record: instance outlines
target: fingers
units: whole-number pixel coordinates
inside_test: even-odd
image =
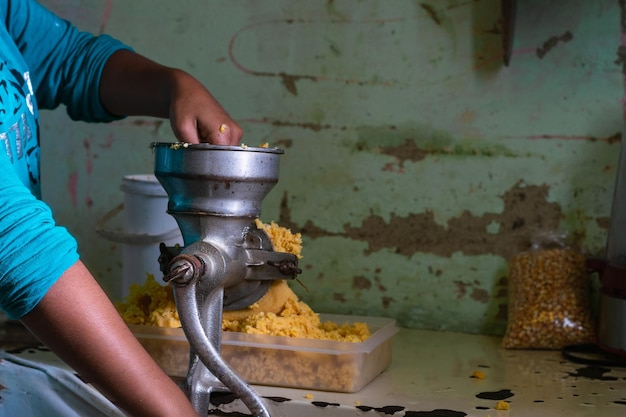
[[[216,135],[209,134],[208,142],[215,144],[222,145],[238,145],[240,142],[243,135],[242,128],[234,121],[230,120],[229,122],[223,123],[220,124],[217,130]]]
[[[205,143],[210,143],[216,145],[238,145],[243,135],[243,129],[234,121],[227,116],[222,118],[211,118],[211,120],[197,119],[192,117],[182,120],[171,119],[171,127],[176,137],[179,141],[192,144]],[[224,120],[221,124],[218,120]]]
[[[242,128],[235,122],[221,105],[199,81],[184,71],[176,70],[172,72],[172,81],[169,95],[169,115],[171,127],[178,141],[194,144],[203,143],[209,143],[217,145],[238,145],[243,135]]]

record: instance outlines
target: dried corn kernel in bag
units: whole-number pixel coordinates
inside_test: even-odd
[[[560,349],[568,345],[595,342],[594,324],[590,307],[590,283],[585,264],[586,260],[583,254],[563,242],[561,237],[553,236],[540,236],[533,244],[532,249],[514,256],[509,262],[509,306],[507,327],[502,343],[504,348],[537,349]]]

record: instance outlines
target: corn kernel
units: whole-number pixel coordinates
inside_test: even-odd
[[[472,374],[472,378],[481,379],[479,380],[485,379],[485,373],[481,371],[474,371]]]
[[[585,266],[586,260],[581,253],[571,248],[562,248],[534,250],[520,254],[509,260],[509,319],[503,341],[504,348],[521,348],[560,349],[566,345],[593,342],[595,338],[589,300],[589,282]]]
[[[503,401],[499,401],[496,406],[495,409],[498,410],[509,410],[510,408],[510,404],[507,402]]]

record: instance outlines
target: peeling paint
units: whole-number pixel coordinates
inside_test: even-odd
[[[409,161],[416,162],[425,158],[429,153],[428,151],[418,147],[415,141],[407,138],[403,144],[395,146],[381,146],[379,149],[381,154],[393,156],[399,161],[399,167],[403,166],[404,161]]]
[[[147,126],[152,127],[154,127],[155,131],[159,129],[163,124],[165,122],[158,120],[149,120],[141,118],[133,118],[132,120],[128,122],[128,124],[139,127]],[[126,123],[123,121],[119,122],[115,122],[121,125],[123,125]]]
[[[503,195],[504,209],[502,213],[486,213],[478,217],[465,210],[460,216],[448,220],[447,226],[437,224],[431,211],[423,213],[413,213],[405,217],[393,215],[387,224],[380,216],[374,215],[364,218],[360,227],[345,225],[343,234],[328,232],[318,227],[310,219],[302,226],[293,223],[290,218],[285,194],[281,205],[280,224],[295,231],[300,231],[306,239],[313,239],[325,236],[343,236],[352,239],[368,242],[369,246],[365,255],[385,249],[393,249],[395,253],[409,257],[416,253],[429,253],[449,257],[457,251],[469,255],[492,254],[501,256],[507,259],[513,255],[529,248],[532,236],[538,231],[558,230],[560,220],[563,216],[560,205],[547,200],[549,188],[545,185],[524,185],[520,182]],[[498,234],[488,233],[488,227],[493,221],[501,225]]]
[[[473,288],[470,297],[473,300],[485,304],[489,302],[490,298],[489,292],[486,289],[482,288]]]
[[[504,321],[508,319],[508,304],[500,304],[499,303],[497,312],[495,316],[495,319],[499,320]]]
[[[281,148],[288,149],[292,147],[293,145],[293,139],[276,139],[272,141],[272,145]]]
[[[334,293],[333,296],[333,300],[343,303],[345,303],[347,300],[345,294],[341,293]]]
[[[608,230],[610,226],[610,217],[599,217],[595,219],[596,224],[600,227],[600,228]]]
[[[476,284],[472,282],[467,282],[456,280],[458,281],[452,281],[456,288],[457,298],[458,299],[462,299],[467,293],[468,286],[469,287],[471,287]]]
[[[389,308],[392,303],[396,301],[393,297],[386,296],[382,296],[381,299],[382,305],[385,310]]]
[[[275,120],[271,121],[268,119],[264,119],[264,121],[273,126],[278,127],[299,127],[305,129],[309,129],[315,132],[320,131],[324,129],[333,129],[334,127],[330,125],[310,122],[303,122],[283,121]]]
[[[490,298],[489,291],[482,288],[477,287],[481,283],[477,281],[470,282],[466,282],[457,280],[452,282],[455,286],[457,291],[457,300],[463,299],[467,295],[468,289],[471,289],[470,298],[475,301],[485,304],[489,302]]]
[[[86,164],[86,172],[88,176],[92,174],[93,168],[93,159],[91,153],[91,144],[92,138],[87,138],[83,140],[83,146],[85,150],[86,156],[85,162]]]
[[[372,284],[370,280],[365,277],[361,276],[357,276],[353,278],[353,285],[352,283],[353,288],[357,289],[366,290],[371,288]]]
[[[610,135],[603,137],[599,137],[588,135],[563,135],[547,134],[524,136],[525,137],[507,136],[504,138],[509,139],[517,139],[522,138],[532,140],[539,140],[548,139],[568,141],[579,140],[583,141],[596,142],[601,142],[609,144],[615,144],[620,143],[622,134],[621,132],[617,132]]]
[[[618,58],[616,62],[619,65],[621,65],[621,70],[623,78],[625,78],[622,86],[623,90],[622,97],[622,114],[623,120],[626,120],[626,51],[626,0],[618,0],[619,7],[620,13],[620,42],[617,54]]]
[[[309,79],[315,81],[314,77],[297,76],[284,73],[277,74],[282,80],[283,84],[290,93],[296,96],[298,95],[296,85],[296,81],[303,79]]]
[[[497,145],[462,142],[450,145],[436,141],[429,145],[423,146],[417,145],[415,138],[406,138],[404,142],[398,145],[388,146],[380,146],[376,148],[381,154],[392,156],[397,159],[400,170],[402,170],[405,161],[417,162],[429,156],[443,155],[456,156],[479,156],[492,157],[496,156],[519,157],[523,156],[501,145]],[[387,165],[385,169],[392,170]]]
[[[558,36],[554,36],[548,39],[541,47],[537,48],[536,53],[539,58],[543,59],[545,55],[549,52],[561,42],[567,43],[573,39],[573,34],[569,31],[565,31],[562,35]]]
[[[442,24],[441,20],[437,13],[433,7],[433,6],[427,3],[421,3],[419,4],[422,9],[426,11],[430,18],[439,26]]]

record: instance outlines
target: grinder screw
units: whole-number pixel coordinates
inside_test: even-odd
[[[276,267],[282,275],[291,276],[295,276],[302,273],[301,269],[297,267],[297,264],[292,261],[288,260],[284,260],[279,262],[268,261],[267,263],[268,265]]]
[[[163,276],[163,280],[166,282],[174,281],[174,283],[181,285],[187,284],[193,280],[203,276],[205,269],[205,265],[198,257],[185,254],[180,254],[172,259],[168,266],[169,272]]]

